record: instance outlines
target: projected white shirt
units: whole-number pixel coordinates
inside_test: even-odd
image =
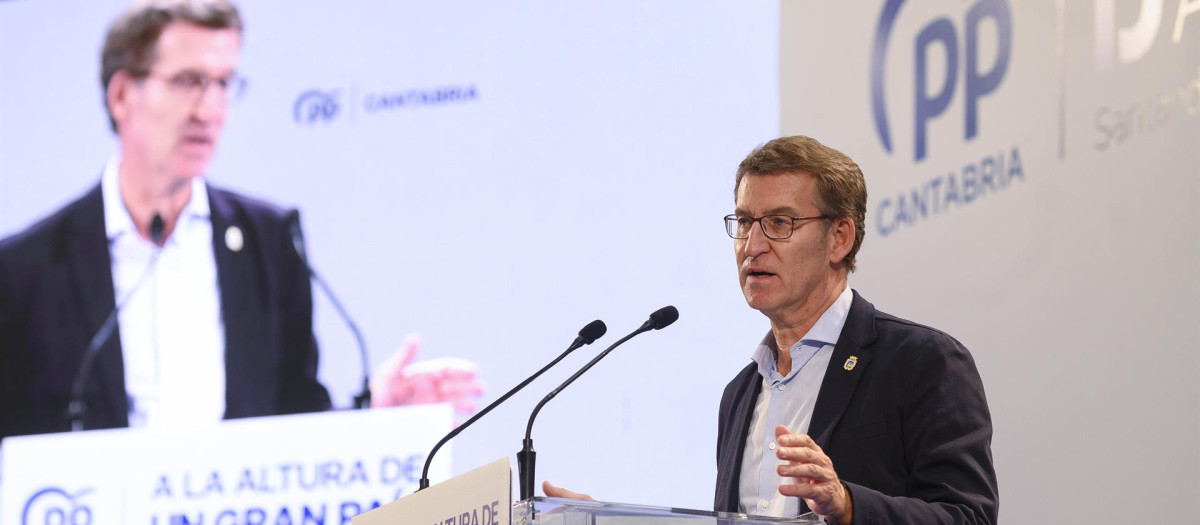
[[[193,179],[190,199],[161,250],[154,268],[146,275],[148,265],[157,247],[140,237],[120,195],[118,178],[119,156],[113,156],[106,165],[101,183],[115,295],[118,304],[124,301],[118,320],[131,427],[180,428],[213,423],[222,420],[225,409],[224,328],[221,316],[219,283],[212,246],[213,239],[210,210],[205,182],[199,177]],[[145,282],[134,289],[145,273]]]
[[[792,433],[807,433],[817,397],[827,367],[848,315],[853,298],[851,289],[847,286],[835,301],[801,339],[791,347],[792,367],[787,376],[778,374],[774,353],[775,343],[773,333],[768,333],[752,355],[763,378],[762,391],[757,400],[743,454],[742,467],[739,477],[739,509],[742,513],[782,517],[793,517],[799,514],[799,498],[781,495],[777,490],[782,480],[775,469],[780,463],[775,454],[776,447],[774,429],[777,424],[785,425]]]

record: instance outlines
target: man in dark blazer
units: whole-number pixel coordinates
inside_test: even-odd
[[[329,395],[316,379],[317,349],[312,330],[311,288],[307,269],[292,243],[292,217],[276,207],[200,183],[220,136],[228,106],[243,84],[236,72],[243,24],[237,8],[224,0],[195,2],[165,0],[132,6],[110,28],[102,52],[101,79],[111,126],[120,139],[120,154],[106,169],[110,196],[100,186],[22,233],[0,242],[0,423],[0,436],[67,430],[66,410],[73,378],[90,340],[116,306],[114,270],[121,261],[108,221],[115,216],[133,224],[124,243],[157,244],[164,255],[186,208],[212,231],[210,242],[193,238],[198,247],[185,267],[215,268],[215,282],[199,286],[211,297],[219,296],[219,314],[184,323],[198,335],[212,334],[211,362],[224,364],[224,418],[230,418],[324,410],[330,407]],[[87,408],[84,429],[128,426],[132,393],[126,391],[127,352],[117,328],[97,353],[84,397]],[[142,261],[125,260],[124,268],[141,272]],[[219,389],[211,405],[220,410]],[[204,200],[208,209],[195,209]],[[211,245],[211,258],[203,245]]]
[[[939,331],[879,312],[856,292],[844,330],[826,370],[807,434],[831,461],[853,502],[854,523],[994,523],[996,514],[996,483],[990,455],[990,423],[982,386],[971,355],[955,339]],[[714,508],[729,511],[738,511],[738,478],[754,405],[763,388],[756,364],[747,366],[726,388],[720,405],[717,455],[718,473]],[[851,370],[844,370],[849,359],[856,361]]]
[[[769,318],[771,328],[747,365],[726,387],[719,407],[714,510],[792,518],[810,510],[832,524],[995,524],[998,510],[998,491],[990,448],[992,429],[982,383],[971,355],[957,340],[939,331],[882,313],[847,286],[865,233],[866,189],[861,169],[849,157],[806,136],[776,138],[752,152],[740,165],[735,184],[735,213],[725,217],[727,232],[734,240],[740,287],[749,305]],[[546,496],[591,499],[587,496],[543,482]]]
[[[84,196],[19,235],[0,241],[0,408],[0,436],[67,431],[66,409],[74,376],[88,343],[116,305],[101,191],[98,186]],[[329,395],[316,379],[317,349],[313,336],[310,282],[305,268],[291,241],[288,215],[274,206],[209,186],[208,190],[213,236],[212,243],[220,289],[220,305],[225,337],[225,418],[234,418],[326,410],[330,405]],[[120,335],[116,331],[98,352],[86,394],[87,411],[83,427],[92,429],[128,426],[128,410]],[[227,241],[229,231],[240,231],[241,242],[232,246]]]
[[[226,0],[156,0],[133,5],[110,26],[102,51],[101,80],[111,127],[120,140],[120,154],[108,163],[98,185],[82,197],[18,235],[0,242],[0,437],[68,430],[67,410],[71,386],[90,341],[120,301],[130,300],[96,356],[85,390],[84,429],[107,428],[169,420],[172,426],[184,422],[325,410],[331,406],[328,392],[317,382],[317,349],[312,330],[312,303],[309,273],[292,235],[299,235],[297,214],[211,186],[203,179],[222,131],[228,107],[244,85],[237,73],[243,23],[238,9]],[[469,398],[481,393],[473,371],[433,366],[418,374],[403,370],[416,351],[410,344],[391,367],[377,373],[376,383],[384,388],[374,406],[447,401],[469,409]],[[151,264],[171,259],[170,272],[160,263],[151,274]],[[152,291],[147,279],[163,286]],[[141,299],[144,309],[128,308]],[[138,274],[155,278],[125,279]]]
[[[772,323],[759,361],[744,368],[725,389],[719,412],[715,509],[759,513],[745,502],[762,500],[763,508],[770,507],[768,489],[801,500],[800,512],[810,509],[833,524],[935,523],[995,524],[999,497],[990,449],[992,429],[982,383],[971,355],[958,341],[942,332],[885,314],[846,286],[863,238],[867,190],[860,169],[850,158],[807,137],[787,137],[771,141],[751,153],[739,167],[735,187],[736,213],[726,218],[729,235],[734,238],[741,287],[749,305],[763,313]],[[772,385],[772,395],[795,391],[810,409],[803,434],[778,423],[797,420],[792,413],[776,414],[761,402],[765,383]],[[808,382],[787,380],[794,368],[820,361],[814,357],[800,364],[792,357],[806,344],[826,350],[826,365],[808,373]],[[820,323],[843,326],[834,341],[810,343],[809,339]],[[756,454],[747,454],[753,421],[769,430],[760,434],[769,443]],[[761,472],[773,471],[777,485],[749,493],[740,480],[758,481]]]

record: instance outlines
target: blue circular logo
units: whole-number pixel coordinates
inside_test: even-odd
[[[318,122],[330,122],[337,116],[340,108],[337,91],[310,90],[301,94],[294,104],[293,113],[294,120],[297,124],[306,125],[312,125]]]
[[[21,525],[90,525],[92,521],[92,510],[79,499],[91,492],[91,489],[84,489],[73,495],[60,488],[51,487],[38,491],[31,496],[25,505],[22,514]]]

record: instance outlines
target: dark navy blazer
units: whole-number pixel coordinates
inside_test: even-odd
[[[852,305],[821,385],[808,432],[831,459],[835,471],[851,490],[854,524],[995,524],[998,511],[998,488],[990,448],[992,425],[982,383],[971,354],[956,340],[943,332],[882,313],[855,292]],[[718,468],[714,509],[733,512],[738,510],[741,461],[755,405],[763,380],[752,362],[727,385],[720,404],[717,453]],[[852,356],[857,362],[846,371]]]
[[[114,293],[101,190],[99,184],[81,198],[17,235],[0,241],[0,437],[68,430],[65,414],[71,384],[86,346],[115,305]],[[312,303],[309,276],[291,241],[287,213],[272,205],[208,186],[214,247],[225,334],[226,391],[226,419],[321,410],[330,407],[328,392],[316,381],[317,348],[312,329]],[[86,394],[88,408],[85,429],[128,426],[123,360],[118,329],[98,354]],[[233,225],[241,229],[244,239],[242,250],[233,251],[225,244],[225,231]]]

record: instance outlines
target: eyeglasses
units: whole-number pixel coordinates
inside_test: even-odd
[[[211,86],[215,84],[220,90],[220,94],[226,102],[232,102],[241,97],[246,88],[247,82],[245,78],[235,73],[222,77],[213,77],[198,71],[190,70],[186,70],[170,75],[160,75],[152,71],[145,77],[163,81],[171,89],[195,100],[200,100]]]
[[[758,222],[763,232],[768,239],[779,240],[788,239],[794,231],[797,222],[818,219],[831,219],[832,217],[827,215],[804,217],[797,217],[785,215],[765,215],[760,217],[742,216],[732,214],[724,217],[727,234],[734,239],[747,239],[755,222]]]

